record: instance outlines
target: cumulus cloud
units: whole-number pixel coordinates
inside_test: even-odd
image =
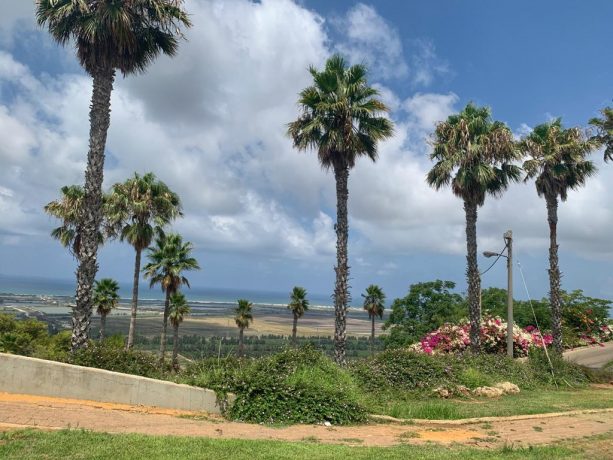
[[[409,69],[404,57],[403,45],[397,30],[378,14],[374,7],[359,2],[343,17],[335,19],[335,23],[344,37],[336,46],[337,51],[348,57],[352,63],[366,63],[374,74],[385,79],[407,77]]]

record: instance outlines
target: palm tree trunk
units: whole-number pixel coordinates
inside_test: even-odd
[[[296,313],[293,314],[293,319],[292,338],[292,342],[294,346],[296,346],[297,338],[297,325],[298,317]]]
[[[177,358],[178,354],[178,350],[179,334],[178,335],[179,328],[179,324],[177,323],[173,325],[174,329],[173,340],[173,345],[172,364],[174,369],[178,369],[178,362]]]
[[[169,310],[170,297],[171,293],[170,294],[170,289],[166,289],[166,294],[163,319],[163,325],[160,340],[160,362],[164,363],[165,358],[167,329]]]
[[[76,275],[77,286],[76,293],[76,305],[73,310],[71,346],[71,351],[86,347],[89,334],[92,311],[92,293],[94,280],[98,269],[97,258],[97,252],[99,243],[98,234],[102,218],[102,186],[106,139],[110,121],[110,100],[114,79],[114,70],[100,68],[93,73],[93,89],[89,116],[90,121],[89,147],[85,177],[83,211],[80,224],[81,238],[78,257],[79,265]]]
[[[346,324],[347,304],[349,299],[348,288],[348,278],[349,274],[348,259],[348,184],[349,170],[346,166],[334,167],[336,185],[337,205],[337,221],[336,225],[337,243],[337,266],[335,267],[336,277],[334,295],[335,318],[334,353],[335,362],[340,365],[346,365]]]
[[[477,205],[468,201],[464,201],[464,207],[466,218],[467,258],[467,273],[468,297],[470,325],[470,338],[472,351],[476,353],[480,353],[480,333],[481,311],[480,292],[481,288],[480,283],[480,277],[477,260],[477,236],[476,232],[477,212]]]
[[[136,255],[135,256],[135,260],[133,280],[133,291],[132,296],[131,317],[130,321],[128,337],[126,346],[126,350],[132,348],[134,339],[136,318],[137,314],[138,295],[140,274],[141,258],[142,249],[138,248],[135,248]]]
[[[100,341],[103,341],[105,336],[106,318],[106,313],[102,313],[101,315],[100,326]]]
[[[561,311],[560,291],[561,275],[559,267],[557,236],[557,208],[558,206],[557,197],[549,195],[546,199],[548,215],[548,221],[550,232],[549,263],[550,265],[549,271],[550,293],[551,315],[553,341],[554,347],[557,352],[562,353],[563,349],[562,338]]]
[[[241,357],[244,355],[244,328],[240,327],[242,328],[239,328],[239,341],[238,356]]]
[[[372,318],[371,331],[371,354],[374,354],[375,342],[375,315],[373,314],[371,320]]]

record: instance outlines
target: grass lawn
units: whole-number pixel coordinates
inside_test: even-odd
[[[447,447],[438,445],[406,445],[389,448],[374,448],[319,444],[312,442],[301,442],[295,443],[272,441],[219,440],[203,438],[173,437],[158,437],[139,435],[113,435],[73,430],[69,431],[46,432],[30,430],[0,434],[0,458],[7,460],[33,458],[56,459],[135,459],[139,458],[156,459],[188,459],[247,460],[288,458],[297,459],[332,459],[349,458],[353,460],[368,459],[384,460],[389,459],[508,459],[594,458],[598,453],[604,453],[611,442],[611,436],[601,436],[572,441],[559,442],[554,446],[547,446],[517,449],[510,448],[492,449],[481,449],[456,446]]]
[[[490,399],[485,398],[469,399],[462,399],[416,398],[409,394],[396,394],[388,398],[384,398],[379,394],[377,401],[364,401],[371,412],[400,418],[415,419],[457,419],[477,417],[505,416],[558,412],[574,410],[613,408],[613,388],[589,387],[577,389],[541,389],[530,391],[523,391],[516,395],[508,395],[500,398]]]

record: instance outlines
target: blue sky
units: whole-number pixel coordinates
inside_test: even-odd
[[[532,1],[497,2],[483,1],[374,2],[265,0],[261,2],[189,0],[186,7],[193,15],[194,24],[175,59],[160,58],[145,76],[117,78],[107,153],[105,188],[135,172],[154,172],[183,196],[186,217],[174,227],[194,243],[203,270],[192,277],[194,286],[288,291],[297,283],[321,295],[333,291],[334,239],[332,228],[335,216],[333,178],[319,169],[313,154],[297,154],[284,134],[284,125],[297,115],[296,94],[309,83],[307,65],[321,65],[332,52],[343,52],[351,62],[365,62],[371,69],[371,81],[378,86],[397,124],[396,137],[382,145],[378,164],[360,163],[350,176],[350,201],[352,293],[355,300],[369,283],[379,283],[391,298],[402,295],[411,283],[439,278],[454,280],[463,291],[465,265],[464,218],[460,202],[448,191],[432,192],[422,180],[429,166],[427,137],[436,123],[471,100],[492,107],[495,118],[505,121],[518,136],[551,117],[561,116],[568,125],[583,125],[613,98],[613,64],[610,59],[612,2]],[[55,223],[40,210],[64,184],[81,182],[87,143],[87,112],[92,83],[78,66],[71,49],[60,49],[33,23],[31,3],[20,0],[3,0],[0,22],[0,194],[0,274],[72,278],[75,261],[47,235]],[[571,194],[560,210],[560,251],[564,288],[583,288],[590,295],[613,298],[613,245],[608,238],[613,221],[613,166],[603,164],[600,152],[593,156],[602,172],[585,189]],[[545,207],[530,184],[513,186],[502,199],[485,202],[478,225],[480,250],[500,250],[504,230],[514,228],[516,246],[532,295],[539,297],[547,294],[547,231]],[[101,249],[100,273],[129,283],[134,252],[127,246],[114,242]],[[504,268],[502,263],[484,276],[483,285],[505,286]],[[518,297],[526,297],[517,282]]]

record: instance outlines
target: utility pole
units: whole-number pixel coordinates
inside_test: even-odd
[[[507,354],[513,359],[513,326],[514,322],[513,317],[513,270],[512,247],[513,238],[512,237],[512,231],[508,230],[504,235],[504,239],[506,243],[507,255],[508,288],[507,289]]]

